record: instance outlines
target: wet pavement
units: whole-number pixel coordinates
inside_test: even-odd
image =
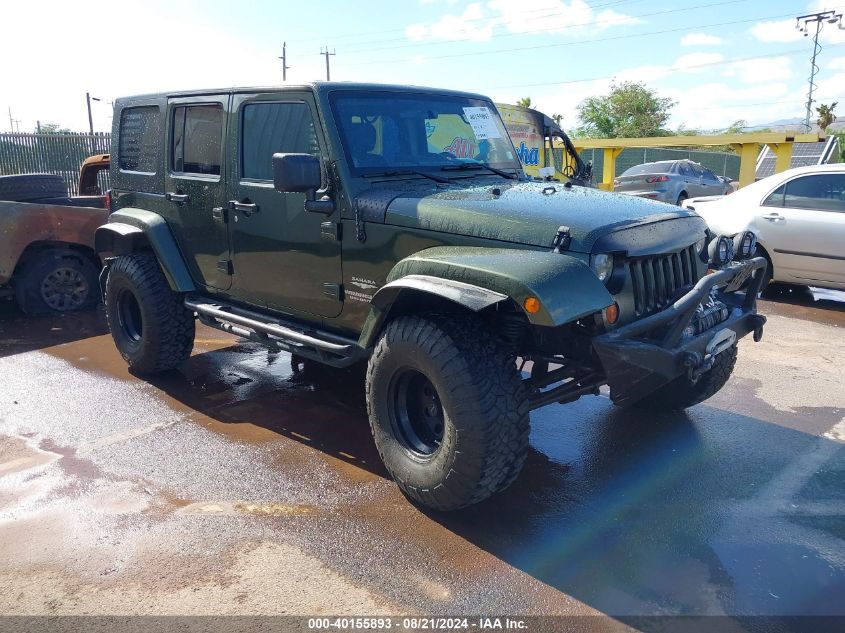
[[[0,614],[312,614],[316,613],[397,614],[609,614],[622,621],[637,615],[845,615],[845,378],[840,363],[845,354],[845,295],[836,292],[772,290],[759,305],[770,320],[762,343],[742,340],[736,374],[722,393],[683,414],[656,416],[616,409],[604,395],[532,412],[531,448],[525,470],[510,490],[479,506],[453,514],[426,512],[409,503],[386,477],[369,434],[359,370],[292,372],[290,357],[200,326],[194,356],[180,369],[147,383],[131,375],[111,342],[101,311],[28,321],[4,305],[0,310]]]

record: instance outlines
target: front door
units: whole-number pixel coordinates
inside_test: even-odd
[[[279,193],[273,186],[272,157],[273,153],[308,153],[322,158],[324,184],[326,180],[325,145],[321,135],[315,103],[310,93],[285,93],[283,94],[234,94],[229,137],[238,139],[230,154],[232,173],[228,216],[234,268],[234,294],[246,302],[284,312],[334,317],[340,313],[342,306],[341,244],[338,235],[339,209],[329,216],[306,211],[304,207],[305,195],[298,193]]]
[[[845,173],[823,173],[795,177],[770,194],[758,210],[757,225],[772,257],[776,279],[799,282],[811,285],[815,282],[845,284],[845,254],[842,249],[845,242]]]
[[[219,216],[225,198],[223,152],[229,94],[187,98],[171,99],[168,104],[167,165],[165,187],[167,202],[167,219],[195,280],[208,289],[228,289],[232,283],[228,231]]]

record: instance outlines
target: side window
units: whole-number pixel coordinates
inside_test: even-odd
[[[124,108],[120,116],[118,152],[118,162],[120,170],[152,174],[156,173],[160,146],[160,117],[159,108],[154,106]]]
[[[216,105],[179,106],[174,109],[171,154],[171,168],[176,172],[212,175],[221,175],[221,151],[224,115],[222,106]]]
[[[255,103],[246,105],[243,110],[241,154],[242,162],[242,178],[261,180],[273,180],[272,155],[276,153],[305,153],[318,156],[320,152],[313,119],[309,107],[304,103]]]
[[[845,174],[818,174],[797,178],[787,183],[784,199],[784,206],[789,208],[810,209],[839,212],[845,212]]]
[[[784,184],[779,187],[773,192],[763,201],[762,206],[769,207],[784,207],[784,196],[786,185]]]
[[[680,174],[687,177],[691,177],[692,173],[687,163],[679,162],[677,169]]]
[[[703,171],[704,179],[711,182],[718,182],[718,180],[714,173],[710,170],[706,168]]]
[[[695,164],[689,164],[690,173],[693,178],[699,178],[703,176],[703,173],[701,167]]]

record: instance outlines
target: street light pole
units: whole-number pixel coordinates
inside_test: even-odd
[[[815,31],[813,37],[814,46],[811,62],[811,73],[809,77],[809,85],[804,124],[804,129],[808,134],[811,130],[812,105],[814,101],[813,96],[816,86],[814,79],[819,70],[816,61],[818,55],[821,51],[821,47],[818,42],[819,35],[825,23],[838,24],[838,29],[844,29],[842,21],[843,14],[830,10],[796,17],[796,28],[808,38],[811,24],[815,24]]]

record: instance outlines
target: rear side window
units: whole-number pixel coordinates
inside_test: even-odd
[[[845,212],[845,174],[834,174],[830,173],[805,176],[789,181],[786,185],[784,200],[784,206],[789,208],[806,209],[840,212]]]
[[[242,177],[248,179],[273,180],[272,155],[276,153],[302,153],[319,155],[319,148],[312,115],[306,103],[259,103],[245,105],[243,112],[242,145]]]
[[[209,175],[221,175],[221,154],[224,112],[219,104],[212,105],[180,106],[173,110],[173,128],[171,152],[171,167],[176,172]]]
[[[763,201],[762,206],[771,207],[784,207],[784,196],[786,185],[782,185],[773,192]]]
[[[118,161],[121,170],[151,174],[156,173],[160,144],[160,117],[159,108],[155,106],[143,106],[126,108],[122,110],[120,119]]]

